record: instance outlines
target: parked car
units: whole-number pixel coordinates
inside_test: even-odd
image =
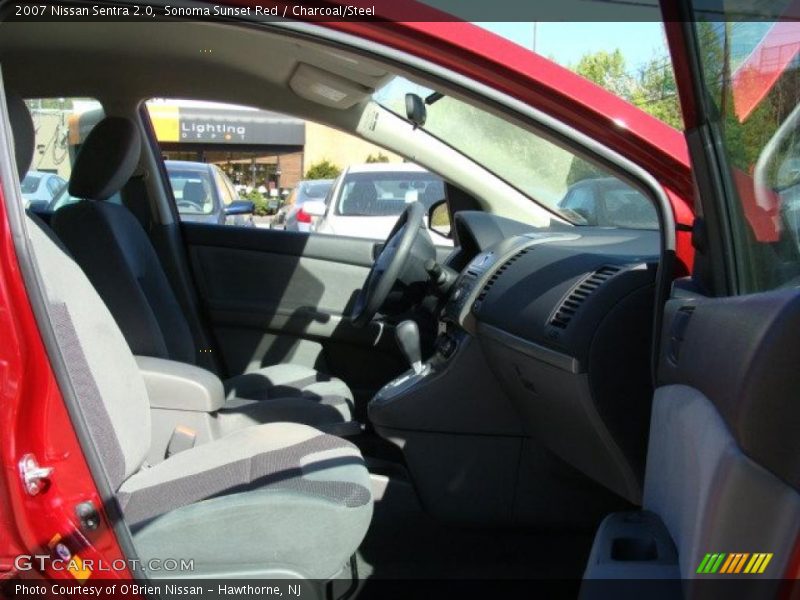
[[[321,179],[319,180],[306,180],[298,182],[297,186],[292,190],[285,202],[277,212],[271,224],[271,228],[277,229],[282,228],[292,231],[309,231],[311,227],[312,216],[300,210],[304,203],[310,200],[324,200],[328,194],[334,179]]]
[[[422,202],[426,209],[444,198],[444,183],[440,177],[415,164],[372,163],[348,166],[333,184],[329,201],[315,200],[305,202],[299,217],[309,222],[310,230],[320,233],[374,239],[385,239],[408,204],[417,201]]]
[[[640,192],[616,178],[607,177],[582,180],[572,185],[558,205],[560,209],[575,215],[580,224],[604,227],[619,227],[639,229],[658,229],[658,217],[654,206],[650,200]]]
[[[22,195],[25,200],[28,207],[34,209],[46,206],[66,187],[67,183],[63,178],[56,174],[47,172],[37,171],[29,171],[25,176],[21,185]]]
[[[253,214],[255,207],[252,201],[241,199],[227,175],[216,165],[209,163],[167,160],[165,163],[179,215],[183,221],[223,224],[245,225],[252,226],[253,222],[249,215]]]

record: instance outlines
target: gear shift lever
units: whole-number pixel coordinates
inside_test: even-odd
[[[404,320],[396,326],[395,333],[398,344],[403,354],[410,364],[415,374],[420,374],[423,370],[421,355],[419,330],[416,322],[409,320]]]

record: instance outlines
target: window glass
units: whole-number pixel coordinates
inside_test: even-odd
[[[719,114],[719,126],[730,192],[728,212],[734,236],[735,254],[740,292],[757,291],[800,282],[800,117],[800,28],[795,21],[708,21],[700,13],[695,24],[706,95],[714,104],[714,113]],[[766,2],[758,10],[770,10],[773,19],[787,6],[788,2]],[[730,3],[722,1],[721,6],[727,11]]]
[[[21,185],[21,189],[23,194],[30,194],[35,193],[38,189],[42,179],[40,176],[34,175],[29,173],[29,174],[25,176]]]
[[[22,194],[27,207],[40,212],[51,212],[80,200],[68,194],[67,185],[75,159],[83,141],[91,130],[104,116],[102,105],[95,99],[82,97],[42,98],[27,99],[26,103],[31,113],[35,128],[34,156],[28,172],[23,179]],[[108,202],[121,203],[120,194],[115,194]]]
[[[606,170],[539,135],[487,111],[397,77],[375,93],[374,100],[405,119],[405,93],[414,93],[425,99],[427,116],[423,129],[470,158],[514,187],[537,203],[575,225],[585,225],[597,222],[600,218],[595,205],[591,214],[579,216],[575,211],[563,208],[565,199],[573,188],[587,181],[602,182],[609,179],[634,193],[635,189]],[[627,220],[623,222],[606,221],[605,227],[627,227]],[[638,202],[650,204],[648,199],[640,193]],[[651,228],[657,228],[657,224],[651,224]]]
[[[603,197],[606,221],[617,226],[635,229],[658,229],[658,217],[655,207],[637,190],[613,186],[603,192]]]
[[[399,216],[410,202],[420,201],[428,208],[435,202],[444,198],[444,187],[441,179],[431,173],[405,172],[378,172],[354,173],[347,174],[339,191],[336,214],[344,216],[372,217]]]
[[[214,208],[214,185],[210,169],[206,164],[201,168],[189,169],[168,161],[167,170],[176,205],[180,213],[192,215],[206,215],[211,214]]]
[[[298,205],[308,200],[324,200],[330,189],[333,180],[319,180],[317,181],[305,181],[297,186],[294,200]]]

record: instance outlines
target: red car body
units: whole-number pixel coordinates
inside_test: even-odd
[[[29,576],[30,572],[16,573],[14,556],[34,553],[53,545],[57,539],[69,539],[71,548],[85,560],[111,562],[124,558],[103,508],[103,502],[88,468],[41,338],[18,262],[3,198],[0,190],[0,378],[0,459],[3,469],[0,490],[0,578],[14,575]],[[681,133],[604,90],[548,60],[480,28],[464,22],[352,22],[336,21],[319,23],[323,26],[393,48],[438,64],[535,107],[608,146],[652,174],[661,183],[672,205],[678,227],[677,252],[684,272],[691,270],[692,250],[687,228],[692,222],[693,179],[686,144]],[[19,463],[22,456],[30,453],[53,470],[46,491],[29,497],[20,482]],[[102,524],[88,540],[77,529],[73,507],[88,500],[101,510]],[[125,577],[127,573],[117,570],[99,574],[104,578]],[[48,571],[43,574],[55,578],[70,577],[66,571]]]

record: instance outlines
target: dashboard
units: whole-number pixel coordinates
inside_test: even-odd
[[[460,245],[447,264],[460,272],[439,315],[450,337],[466,336],[477,340],[494,375],[516,406],[525,430],[570,464],[630,500],[638,499],[646,449],[646,435],[651,394],[650,367],[655,286],[660,253],[659,231],[643,230],[555,226],[543,230],[491,215],[466,211],[457,213],[454,221]]]

